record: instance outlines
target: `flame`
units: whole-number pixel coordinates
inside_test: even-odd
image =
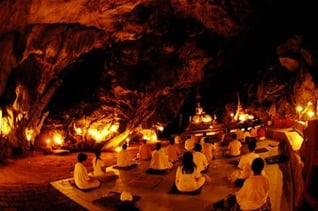
[[[32,128],[26,128],[25,131],[25,135],[27,140],[30,141],[32,138],[34,131]]]
[[[78,127],[76,127],[75,123],[73,127],[75,129],[73,130],[77,133],[75,134],[82,135],[83,131],[82,128]]]
[[[64,139],[62,135],[60,133],[56,132],[55,132],[53,136],[53,140],[54,144],[58,145],[62,145],[64,141]]]

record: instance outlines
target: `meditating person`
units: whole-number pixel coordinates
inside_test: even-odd
[[[225,152],[225,157],[235,157],[241,155],[241,149],[242,145],[240,141],[237,138],[236,132],[232,134],[232,139],[229,143],[226,151]]]
[[[247,210],[256,211],[254,210],[271,211],[271,205],[269,195],[269,181],[267,177],[262,174],[263,169],[265,164],[262,158],[257,158],[252,161],[251,168],[254,175],[253,175],[246,179],[241,189],[235,193],[236,201],[240,208],[240,210]]]
[[[133,162],[130,154],[128,150],[127,151],[127,147],[128,147],[126,143],[122,145],[122,147],[121,151],[118,152],[117,162],[117,166],[120,167],[128,167],[134,164],[134,162]]]
[[[182,165],[178,166],[176,173],[176,177],[175,182],[176,188],[181,192],[190,192],[195,191],[199,189],[203,186],[206,181],[206,179],[204,175],[202,175],[193,160],[193,154],[189,151],[187,151],[183,154]]]
[[[156,147],[154,151],[152,152],[150,164],[150,169],[159,170],[166,170],[172,168],[173,164],[172,163],[168,161],[168,156],[165,151],[161,148],[162,146],[160,142],[156,143]]]
[[[194,151],[192,152],[193,156],[193,160],[200,172],[208,170],[207,169],[209,164],[206,157],[202,152],[202,148],[201,144],[197,143],[196,145],[195,143]]]
[[[175,140],[173,137],[169,139],[169,144],[166,148],[166,150],[168,157],[168,161],[169,161],[173,163],[177,162],[180,158],[182,154],[182,152],[179,146],[175,144]]]
[[[265,140],[266,136],[265,137],[266,133],[264,126],[261,126],[257,131],[257,137],[258,141],[262,141]]]
[[[248,143],[248,148],[249,152],[248,153],[241,156],[238,166],[239,170],[234,171],[229,177],[230,182],[234,182],[238,183],[238,186],[241,186],[245,179],[252,175],[251,165],[254,159],[260,157],[259,154],[255,153],[256,143],[255,141],[252,141]]]
[[[104,162],[101,158],[101,153],[100,149],[96,149],[94,152],[95,155],[92,160],[93,171],[90,176],[94,178],[98,178],[107,176],[112,175],[114,175],[114,172],[112,171],[107,172],[106,170],[106,166]]]
[[[192,151],[194,147],[195,143],[195,139],[194,136],[187,136],[187,139],[185,140],[184,147],[186,151]]]
[[[146,161],[151,159],[151,154],[152,152],[150,146],[148,145],[146,140],[144,138],[144,141],[143,139],[139,148],[139,153],[138,151],[137,157],[139,160]]]
[[[213,157],[215,160],[215,154],[214,156],[215,149],[215,145],[209,142],[209,138],[207,137],[205,137],[203,141],[202,147],[202,151],[208,161],[212,159]]]
[[[86,167],[84,164],[87,160],[88,156],[84,153],[79,153],[77,158],[78,162],[75,164],[74,173],[74,177],[75,185],[80,189],[84,190],[96,188],[100,187],[101,184],[99,180],[97,179],[91,178],[88,174],[88,172]]]

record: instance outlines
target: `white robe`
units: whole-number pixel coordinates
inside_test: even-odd
[[[74,173],[74,179],[76,186],[80,189],[85,189],[96,188],[100,186],[100,181],[95,179],[91,179],[88,174],[87,169],[82,163],[78,162],[75,164]]]
[[[252,176],[247,179],[244,183],[241,189],[235,193],[236,197],[236,200],[239,205],[241,210],[254,210],[259,208],[266,203],[267,197],[268,197],[269,187],[269,182],[267,177],[262,175],[255,175],[257,176]]]
[[[154,150],[152,153],[150,164],[150,168],[158,170],[160,170],[172,168],[173,164],[172,163],[168,161],[168,156],[163,149],[159,149],[161,150]]]
[[[105,174],[106,170],[105,164],[103,160],[99,159],[95,159],[97,158],[95,156],[92,161],[93,171],[93,175],[96,176],[103,176]]]
[[[197,168],[195,168],[194,172],[190,174],[186,174],[182,172],[182,166],[179,166],[177,169],[176,174],[176,178],[175,183],[178,190],[182,192],[189,192],[194,191],[198,189],[204,184],[206,180],[204,176],[201,174],[199,169]]]
[[[132,165],[133,164],[130,153],[126,150],[122,150],[118,153],[117,164],[120,167],[127,167]]]
[[[206,156],[201,152],[195,151],[191,154],[193,154],[193,160],[200,172],[206,170],[208,166],[208,162]]]

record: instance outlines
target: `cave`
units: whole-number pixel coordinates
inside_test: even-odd
[[[199,115],[209,118],[208,132],[217,132],[213,138],[220,138],[223,132],[238,127],[247,127],[237,121],[233,122],[234,116],[244,112],[256,117],[259,125],[281,128],[295,127],[304,137],[303,129],[299,129],[299,122],[316,120],[318,110],[317,85],[317,33],[314,28],[317,14],[314,1],[284,0],[258,2],[254,0],[230,1],[210,0],[133,0],[114,1],[92,0],[73,1],[59,0],[54,2],[41,0],[29,1],[0,1],[1,20],[0,33],[0,82],[0,161],[4,163],[7,158],[28,155],[31,150],[47,154],[62,150],[77,152],[85,150],[91,152],[97,149],[112,151],[127,142],[138,143],[145,138],[150,141],[165,140],[180,134],[183,139],[190,134],[202,134],[191,123],[200,108]]]

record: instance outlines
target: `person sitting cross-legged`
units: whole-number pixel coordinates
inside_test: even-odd
[[[179,146],[175,144],[175,140],[173,137],[169,139],[169,144],[166,148],[166,151],[168,156],[168,160],[173,163],[177,162],[180,158],[182,154],[182,152]]]
[[[138,159],[142,161],[146,161],[151,159],[151,154],[152,152],[150,147],[147,143],[147,140],[143,139],[141,142],[137,156]]]
[[[120,167],[128,167],[133,165],[134,164],[135,164],[132,160],[131,156],[129,152],[128,150],[127,152],[127,147],[128,147],[126,143],[122,145],[122,147],[121,151],[118,152],[117,162],[117,166]]]
[[[193,154],[193,158],[194,162],[197,166],[201,173],[203,170],[203,172],[207,170],[209,164],[206,157],[202,152],[202,148],[201,144],[197,143],[196,145],[195,143],[194,151],[192,152]]]
[[[101,158],[101,153],[100,149],[97,149],[94,151],[95,155],[92,160],[93,172],[89,173],[90,176],[94,178],[102,179],[104,177],[111,176],[109,175],[114,175],[116,174],[112,171],[106,171],[106,167],[105,163]]]
[[[251,168],[254,174],[247,179],[244,183],[241,189],[235,193],[236,201],[240,208],[240,210],[245,210],[254,211],[258,210],[267,211],[271,211],[271,205],[269,195],[269,187],[270,187],[268,178],[262,174],[263,169],[265,164],[262,158],[255,158],[252,163]]]
[[[225,157],[235,157],[241,155],[241,149],[242,145],[240,141],[237,138],[237,137],[236,133],[233,133],[231,138],[233,139],[229,142],[226,152],[225,150]]]
[[[84,153],[79,153],[77,158],[78,162],[75,164],[74,171],[74,178],[75,184],[79,189],[84,190],[96,188],[100,187],[101,184],[99,180],[97,179],[91,178],[88,173],[87,170],[86,166],[84,164],[87,160],[88,156]]]
[[[238,185],[236,186],[240,186],[242,185],[241,183],[250,176],[252,175],[251,165],[253,160],[256,158],[260,157],[259,154],[255,153],[256,143],[255,141],[252,141],[248,143],[248,148],[249,152],[248,153],[241,156],[238,166],[239,169],[234,171],[229,177],[230,182],[234,182]]]
[[[165,151],[160,147],[162,147],[161,143],[156,143],[156,147],[155,149],[152,153],[150,164],[150,169],[157,170],[165,170],[169,169],[173,167],[173,165],[172,163],[168,161],[168,156]]]
[[[181,192],[190,192],[195,191],[202,187],[205,183],[206,181],[206,177],[200,173],[200,171],[197,167],[193,160],[193,155],[190,151],[186,151],[183,155],[182,164],[177,168],[175,182],[176,188]]]

